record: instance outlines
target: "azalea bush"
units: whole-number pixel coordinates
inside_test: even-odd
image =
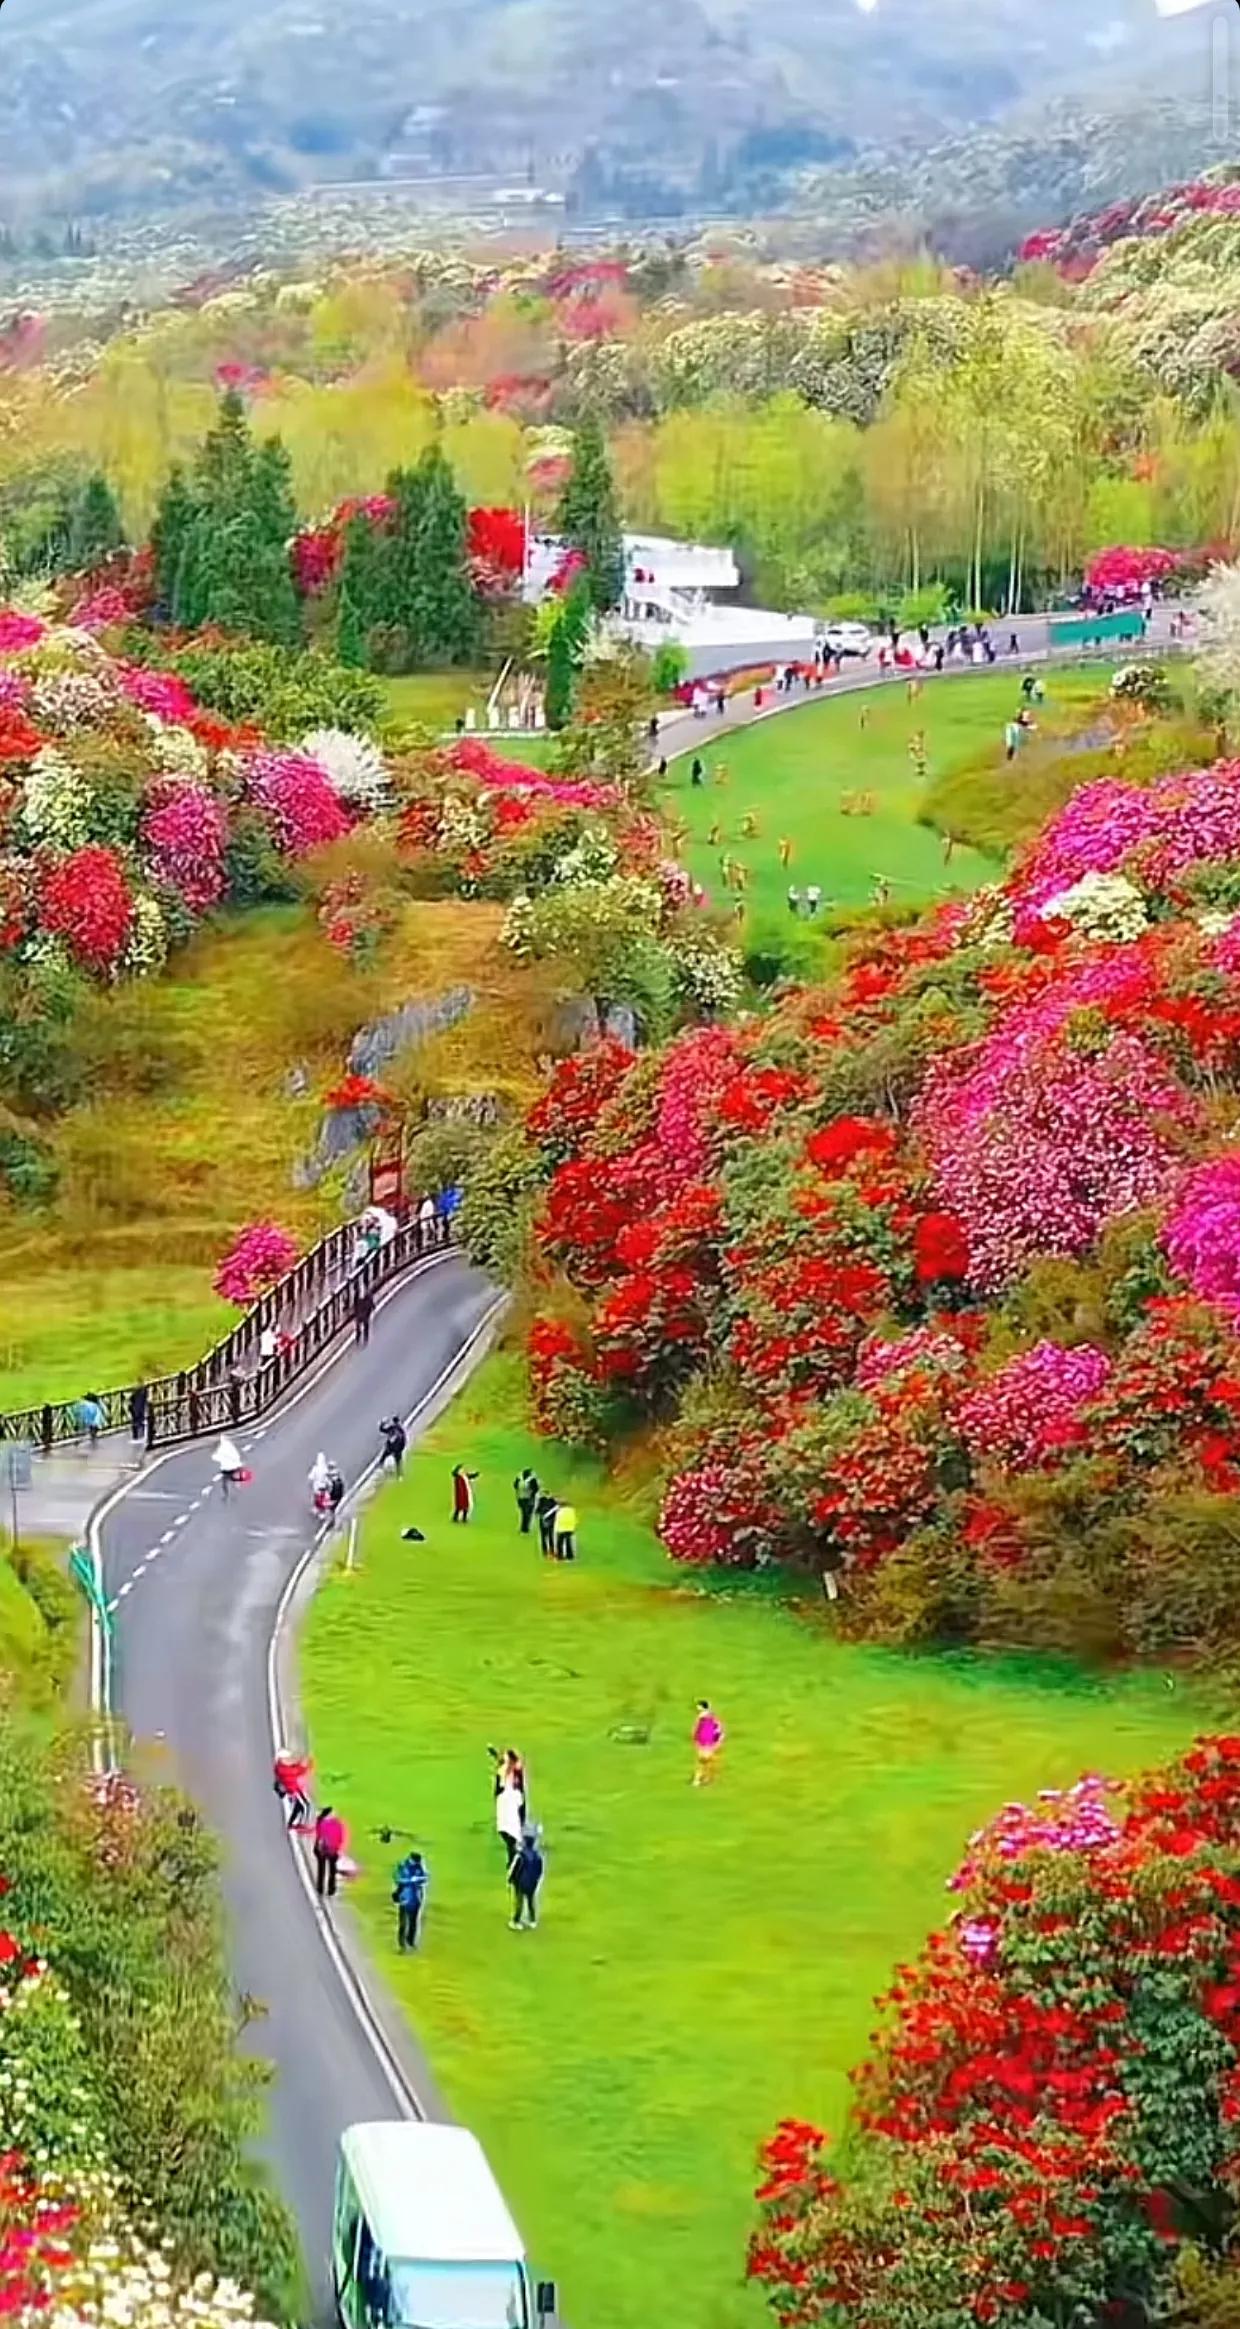
[[[822,2131],[801,2121],[785,2122],[764,2148],[749,2269],[785,2329],[975,2329],[1025,2329],[1090,2320],[1127,2326],[1177,2318],[1181,2267],[1198,2254],[1235,2265],[1235,2127],[1240,2095],[1240,1738],[1203,1738],[1177,1766],[1123,1789],[1094,1776],[1031,1807],[1010,1806],[971,1842],[951,1887],[955,1912],[913,1964],[898,1968],[873,2053],[856,2076],[855,2124],[846,2164],[837,2167]]]
[[[1117,775],[1081,787],[992,890],[850,941],[828,986],[791,993],[762,1018],[698,1029],[630,1060],[610,1045],[558,1069],[512,1148],[540,1319],[557,1287],[576,1321],[574,1350],[541,1350],[535,1407],[550,1425],[555,1372],[614,1442],[650,1418],[665,1429],[661,1531],[673,1559],[731,1567],[794,1562],[832,1591],[841,1629],[890,1641],[1021,1642],[1105,1656],[1218,1654],[1237,1639],[1228,1497],[1240,1484],[1240,783],[1231,763],[1131,783]],[[601,986],[660,929],[647,874],[614,872],[561,891],[553,879],[509,908],[509,942],[533,953],[563,931]]]
[[[215,1290],[221,1297],[243,1309],[248,1308],[292,1269],[298,1258],[299,1249],[295,1237],[275,1223],[266,1221],[251,1224],[240,1233],[217,1267],[213,1281]]]

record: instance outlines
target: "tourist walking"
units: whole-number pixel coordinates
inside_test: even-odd
[[[307,1476],[314,1510],[321,1516],[328,1508],[328,1493],[333,1468],[324,1452],[320,1451],[316,1456]]]
[[[705,766],[700,756],[695,756],[691,765],[690,779],[692,788],[699,788],[704,785],[705,777]]]
[[[129,1410],[131,1439],[136,1443],[141,1443],[145,1439],[149,1409],[149,1391],[146,1385],[134,1387],[129,1396]]]
[[[697,1715],[692,1734],[695,1762],[692,1786],[699,1787],[707,1784],[712,1780],[725,1737],[724,1726],[707,1700],[700,1700],[697,1707]]]
[[[286,1828],[290,1832],[309,1821],[311,1808],[307,1786],[313,1763],[308,1756],[296,1756],[286,1746],[280,1746],[273,1763],[273,1786],[286,1812]]]
[[[541,1552],[549,1558],[553,1555],[553,1531],[558,1502],[557,1496],[544,1488],[539,1494],[535,1508],[539,1526]]]
[[[510,1868],[519,1849],[525,1820],[524,1792],[512,1770],[510,1762],[507,1757],[497,1773],[494,1813],[496,1829],[505,1850],[506,1866]]]
[[[557,1560],[570,1561],[575,1560],[575,1540],[577,1528],[577,1515],[575,1506],[566,1500],[557,1505],[553,1522],[553,1537],[554,1553]]]
[[[356,1346],[363,1347],[368,1344],[375,1304],[373,1292],[368,1287],[360,1290],[353,1305],[353,1320]]]
[[[430,1251],[436,1242],[437,1220],[434,1198],[428,1194],[423,1199],[418,1209],[419,1241],[420,1250],[424,1253]]]
[[[537,1927],[537,1898],[544,1871],[544,1862],[535,1831],[526,1828],[522,1834],[508,1870],[508,1880],[513,1896],[513,1914],[510,1921],[512,1930],[521,1930],[523,1919],[531,1930]]]
[[[75,1418],[79,1431],[84,1432],[92,1449],[96,1447],[105,1421],[105,1412],[101,1401],[95,1392],[84,1395],[75,1405]]]
[[[475,1471],[471,1473],[459,1464],[453,1467],[453,1506],[452,1519],[454,1524],[466,1525],[471,1520],[474,1508],[474,1484],[480,1475]]]
[[[315,1825],[313,1847],[317,1893],[320,1899],[336,1895],[340,1860],[347,1840],[344,1824],[330,1804],[320,1811]]]
[[[514,1492],[520,1523],[520,1532],[524,1537],[530,1534],[540,1493],[540,1486],[537,1476],[530,1467],[526,1467],[514,1480]]]
[[[338,1467],[333,1464],[330,1468],[326,1492],[326,1507],[330,1526],[334,1524],[345,1494],[345,1484],[343,1476]]]
[[[806,893],[806,901],[808,913],[811,919],[816,918],[822,901],[822,893],[820,885],[812,884],[807,886]]]
[[[799,916],[801,904],[801,894],[798,886],[790,884],[787,894],[788,912],[794,916]]]
[[[392,1899],[397,1908],[397,1947],[402,1952],[418,1949],[422,1914],[429,1883],[429,1873],[421,1853],[414,1849],[401,1860],[395,1872]]]
[[[232,1438],[225,1434],[220,1437],[214,1451],[213,1460],[224,1498],[228,1499],[232,1487],[240,1483],[244,1470],[240,1452]]]
[[[407,1446],[407,1435],[403,1424],[398,1416],[394,1415],[386,1419],[381,1419],[379,1427],[382,1438],[380,1461],[380,1470],[390,1465],[394,1475],[398,1480],[402,1475],[404,1458]]]

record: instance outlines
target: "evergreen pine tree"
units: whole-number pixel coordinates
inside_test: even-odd
[[[417,659],[418,647],[413,628],[418,589],[421,526],[425,499],[425,475],[421,467],[394,471],[387,481],[387,493],[395,505],[390,530],[381,548],[378,595],[382,610],[380,620],[393,633],[393,668],[410,668]]]
[[[561,603],[548,640],[548,669],[546,699],[547,724],[554,729],[562,729],[571,720],[576,698],[578,678],[581,669],[593,614],[588,578],[583,574],[576,579]]]
[[[96,471],[86,482],[74,505],[70,528],[69,555],[72,566],[79,570],[88,570],[97,566],[123,545],[124,533],[116,500],[105,476]]]
[[[563,729],[571,719],[575,694],[576,670],[573,659],[571,636],[562,609],[550,635],[547,665],[546,710],[547,725],[553,730]]]
[[[195,505],[182,467],[178,463],[171,471],[161,497],[151,535],[151,546],[154,558],[156,605],[166,619],[173,619],[186,542],[195,518]]]
[[[624,556],[612,475],[601,426],[597,418],[588,417],[577,431],[572,472],[562,495],[559,514],[560,532],[585,558],[592,604],[597,612],[604,613],[619,604],[624,587]]]
[[[235,390],[228,390],[221,399],[215,424],[203,441],[197,462],[197,500],[220,524],[226,524],[252,499],[255,455],[253,442],[242,400]]]
[[[478,613],[468,559],[468,510],[441,447],[433,444],[422,457],[418,472],[421,482],[421,505],[417,525],[410,618],[411,636],[418,659],[434,665],[467,661],[478,641]]]
[[[258,547],[250,579],[247,627],[254,635],[287,645],[301,642],[301,613],[292,576],[291,546],[297,520],[291,480],[291,461],[279,437],[265,441],[254,458],[247,514],[253,516]]]
[[[336,652],[341,664],[361,669],[368,664],[370,634],[384,618],[383,571],[385,545],[368,518],[360,513],[351,520],[345,530],[341,563],[336,633]]]

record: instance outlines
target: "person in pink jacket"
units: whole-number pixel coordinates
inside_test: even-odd
[[[316,1874],[316,1889],[320,1898],[335,1896],[340,1862],[347,1843],[347,1832],[343,1822],[330,1805],[325,1805],[320,1812],[314,1828],[313,1851]]]
[[[698,1701],[697,1717],[692,1734],[695,1756],[694,1787],[708,1784],[712,1777],[716,1761],[724,1743],[725,1735],[724,1726],[707,1701]]]

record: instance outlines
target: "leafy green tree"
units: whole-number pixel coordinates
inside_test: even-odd
[[[591,596],[587,577],[582,573],[550,615],[546,649],[547,671],[546,708],[548,726],[556,730],[565,729],[573,716],[578,684],[592,618]]]
[[[117,503],[106,478],[101,471],[96,471],[87,480],[73,508],[69,534],[68,553],[72,567],[81,570],[88,570],[100,564],[124,544],[124,532]]]
[[[560,532],[585,557],[591,601],[600,614],[619,604],[624,586],[624,555],[613,478],[602,429],[597,418],[587,417],[577,431],[573,467],[561,500],[559,515]]]
[[[258,524],[259,559],[251,579],[251,602],[260,599],[265,620],[249,625],[257,634],[290,645],[301,637],[300,611],[292,576],[290,553],[297,520],[292,490],[290,456],[279,437],[265,440],[254,457],[250,508]]]

